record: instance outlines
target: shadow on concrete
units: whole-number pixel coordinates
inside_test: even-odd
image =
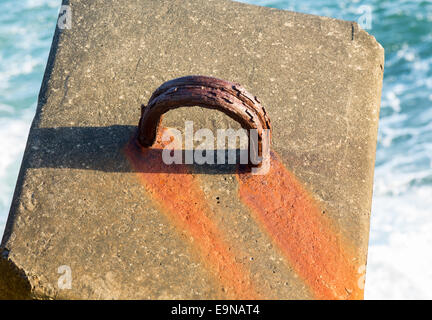
[[[162,149],[147,149],[143,152],[136,147],[134,140],[137,130],[137,126],[119,125],[103,127],[80,127],[32,128],[28,140],[9,215],[0,248],[4,248],[11,234],[22,188],[23,180],[26,170],[36,168],[94,170],[106,172],[122,173],[133,172],[183,174],[187,173],[202,174],[241,174],[250,172],[250,168],[246,166],[234,165],[200,165],[196,164],[188,165],[165,165],[162,160]],[[240,150],[236,150],[237,158],[239,160]]]
[[[48,128],[34,128],[31,133],[25,163],[26,168],[48,168],[94,170],[109,172],[136,172],[159,173],[185,173],[185,165],[179,164],[165,165],[162,160],[162,149],[146,149],[144,153],[135,146],[134,142],[137,126],[116,125],[105,127],[70,127]],[[222,174],[245,173],[250,172],[249,166],[233,164],[187,164],[187,171],[196,174]],[[138,166],[130,164],[130,157],[126,156],[127,153],[140,163]],[[241,149],[235,150],[237,163],[239,163]],[[186,150],[183,150],[182,159],[185,159]],[[228,163],[228,155],[226,151],[226,163]],[[216,163],[217,149],[214,153]]]

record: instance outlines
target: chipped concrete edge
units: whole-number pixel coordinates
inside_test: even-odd
[[[349,21],[347,22],[351,23],[352,29],[352,33],[353,37],[358,36],[364,37],[365,38],[375,47],[379,50],[379,54],[381,55],[383,60],[384,60],[384,49],[380,43],[376,40],[375,36],[372,35],[361,27],[357,22],[353,21]]]
[[[9,255],[9,250],[6,248],[13,230],[13,221],[16,217],[11,213],[15,212],[21,196],[21,188],[25,178],[29,145],[31,142],[32,131],[37,128],[41,115],[42,107],[46,104],[48,89],[56,58],[59,45],[59,41],[61,37],[61,30],[56,26],[45,70],[38,97],[37,108],[30,128],[22,161],[14,193],[13,198],[3,236],[1,240],[0,251],[0,300],[16,300],[45,299],[49,297],[44,294],[35,294],[34,286],[32,284],[31,277],[22,269],[18,265]],[[62,0],[62,5],[68,5],[70,0]]]
[[[8,256],[8,250],[4,249],[0,249],[0,274],[2,274],[0,285],[0,300],[4,300],[8,299],[15,300],[27,300],[33,298],[31,291],[31,287],[30,282],[27,276],[24,271],[17,266]]]
[[[0,248],[0,272],[1,276],[0,287],[0,300],[50,300],[59,298],[58,292],[48,286],[44,285],[42,280],[38,277],[27,273],[9,256],[9,251],[4,248]]]

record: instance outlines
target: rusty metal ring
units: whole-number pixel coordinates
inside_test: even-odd
[[[239,84],[211,77],[203,76],[187,76],[181,78],[175,79],[162,84],[152,95],[147,106],[142,106],[141,117],[139,123],[137,140],[140,145],[144,147],[150,147],[155,143],[159,127],[164,113],[180,107],[195,106],[199,106],[211,109],[216,109],[224,113],[239,123],[245,129],[249,130],[253,129],[257,130],[258,136],[258,155],[262,156],[262,150],[266,150],[263,143],[270,143],[271,129],[271,122],[265,109],[261,104],[257,97],[252,95],[248,92]],[[269,139],[263,139],[263,135],[264,129],[268,129]]]

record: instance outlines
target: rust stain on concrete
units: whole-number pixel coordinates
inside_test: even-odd
[[[251,282],[249,271],[241,264],[235,261],[235,257],[215,224],[210,220],[206,214],[211,209],[205,201],[205,197],[198,182],[188,170],[187,165],[165,165],[162,160],[162,151],[165,145],[159,141],[151,148],[139,148],[133,140],[125,147],[125,153],[136,172],[139,179],[153,199],[166,215],[170,221],[174,223],[181,233],[185,231],[193,240],[193,244],[204,264],[212,273],[217,275],[217,279],[222,287],[227,299],[245,299],[249,300],[262,298],[256,291]]]
[[[251,209],[257,219],[279,248],[296,273],[305,281],[317,299],[363,299],[363,287],[359,283],[362,275],[357,272],[362,267],[354,265],[355,256],[349,253],[350,247],[330,221],[323,213],[315,201],[293,174],[286,169],[276,154],[272,151],[271,168],[267,175],[238,174],[239,186],[239,196],[242,202]]]
[[[362,266],[356,265],[352,247],[341,235],[330,219],[326,216],[311,195],[290,171],[286,169],[276,153],[272,151],[270,171],[265,175],[254,175],[239,171],[236,176],[239,182],[239,200],[251,210],[255,218],[278,247],[288,263],[308,286],[316,299],[363,299],[362,274],[358,272]],[[181,232],[186,231],[193,240],[193,244],[204,264],[217,278],[227,297],[233,299],[257,299],[261,298],[251,280],[249,272],[243,265],[237,262],[231,248],[215,224],[206,214],[210,210],[199,182],[190,172],[187,165],[166,165],[162,160],[162,151],[167,144],[161,143],[160,135],[152,148],[141,148],[132,140],[124,150],[128,158],[141,182],[157,204]]]

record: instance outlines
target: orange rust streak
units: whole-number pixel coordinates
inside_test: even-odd
[[[358,284],[358,267],[353,264],[354,257],[348,254],[346,248],[349,247],[341,237],[339,233],[335,232],[330,222],[323,214],[313,199],[300,183],[284,166],[278,158],[276,154],[272,153],[271,168],[267,175],[238,174],[239,196],[244,203],[250,207],[262,225],[285,256],[297,274],[303,278],[317,299],[363,299],[363,291]]]
[[[151,148],[140,150],[132,141],[127,147],[125,151],[139,178],[153,198],[160,206],[169,219],[177,226],[180,231],[186,231],[193,239],[193,244],[207,267],[217,276],[228,297],[232,299],[256,299],[260,298],[251,284],[248,272],[241,264],[237,263],[228,245],[223,239],[215,224],[211,221],[205,213],[211,210],[205,201],[205,196],[197,181],[187,169],[186,165],[165,165],[162,160],[161,153],[163,146],[158,144]]]

